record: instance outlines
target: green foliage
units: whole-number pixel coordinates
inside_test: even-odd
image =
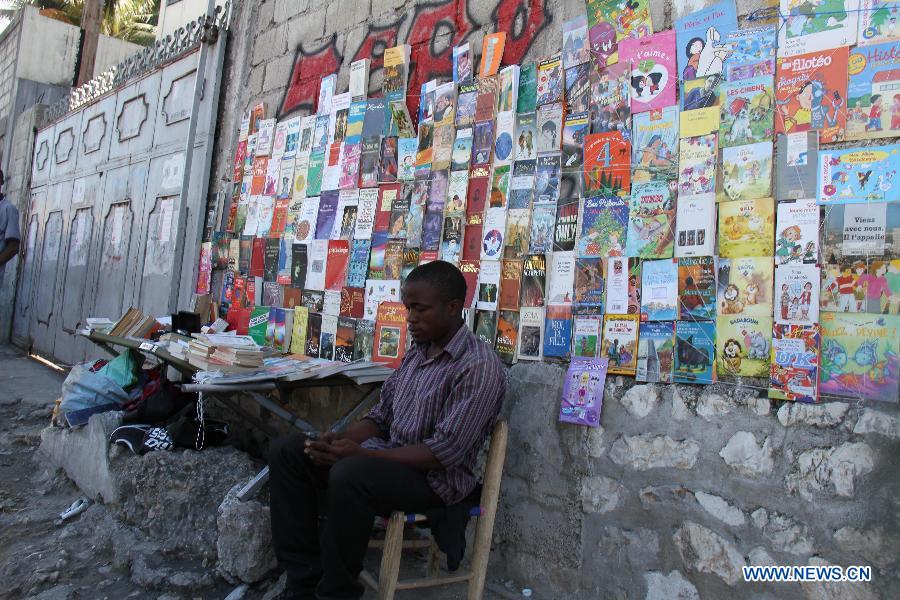
[[[105,0],[101,25],[101,33],[113,37],[141,45],[151,45],[155,40],[156,28],[161,0]],[[41,10],[45,15],[80,27],[85,0],[17,0],[16,5],[8,11],[10,15],[25,5],[31,5]]]

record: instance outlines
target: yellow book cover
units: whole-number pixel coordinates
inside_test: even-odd
[[[294,316],[292,334],[290,348],[290,352],[296,354],[304,354],[306,349],[307,325],[309,311],[307,307],[298,306],[294,308]]]
[[[773,322],[773,316],[726,315],[717,317],[716,345],[717,373],[721,376],[769,377],[770,357]]]
[[[402,65],[406,62],[406,50],[404,45],[400,45],[384,49],[383,58],[383,65],[385,68],[390,67],[394,67]]]
[[[683,112],[680,115],[680,138],[687,138],[710,134],[710,133],[717,132],[720,126],[720,114],[718,106],[707,107]]]
[[[601,349],[599,357],[609,359],[608,373],[634,376],[636,372],[639,324],[639,314],[623,314],[621,315],[606,315],[603,324],[603,335]]]
[[[758,257],[773,257],[774,247],[775,206],[773,198],[762,198],[761,199],[719,203],[719,256],[723,258]]]

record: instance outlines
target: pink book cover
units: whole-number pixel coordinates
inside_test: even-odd
[[[626,38],[619,43],[619,62],[631,64],[631,74],[629,80],[629,87],[632,114],[658,109],[676,104],[676,90],[678,86],[676,33],[673,29],[652,35],[636,38]]]

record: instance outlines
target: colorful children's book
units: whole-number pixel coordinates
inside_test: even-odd
[[[754,256],[772,256],[774,236],[774,201],[770,198],[763,198],[756,200],[749,200],[737,202],[724,202],[719,204],[719,256],[726,258]]]
[[[645,258],[669,258],[673,257],[675,219],[676,215],[674,181],[669,183],[657,180],[633,184],[630,198],[629,221],[625,253],[629,256]]]
[[[621,132],[592,134],[585,136],[584,153],[584,189],[586,194],[612,194],[625,196],[629,193],[631,178],[631,168],[630,164],[631,150],[631,145],[623,136]]]
[[[769,376],[772,332],[772,318],[743,315],[733,316],[720,316],[717,320],[717,341],[718,371],[720,375],[731,376],[764,377]]]
[[[407,310],[401,302],[384,302],[379,304],[374,335],[375,340],[372,361],[384,364],[393,368],[399,368],[405,351],[407,334],[406,321]]]
[[[400,284],[399,280],[370,280],[366,280],[366,295],[364,315],[364,319],[375,320],[378,315],[379,305],[385,302],[400,302]]]
[[[639,325],[639,315],[614,315],[608,314],[604,317],[603,330],[603,337],[600,356],[609,360],[609,373],[614,374],[629,375],[634,376],[636,372]]]
[[[558,102],[562,99],[562,95],[564,74],[560,56],[559,54],[537,63],[537,80],[536,87],[537,91],[536,102],[537,106]]]
[[[519,312],[519,321],[518,346],[517,355],[520,360],[541,360],[543,355],[544,309],[541,307],[522,307]]]
[[[640,317],[642,321],[664,321],[677,319],[679,314],[678,283],[678,262],[674,259],[663,259],[661,260],[644,260],[642,265],[641,302],[641,313]]]
[[[676,34],[674,29],[638,38],[623,39],[619,44],[619,61],[631,65],[630,87],[631,113],[637,113],[655,109],[659,109],[676,104],[676,93],[679,78],[676,69]]]
[[[675,322],[645,322],[640,324],[636,377],[636,381],[654,383],[672,383],[674,374],[675,356]]]
[[[716,315],[716,279],[715,258],[711,256],[698,256],[678,259],[678,285],[680,318],[686,320],[713,320]]]
[[[518,311],[500,310],[498,313],[496,336],[494,347],[500,358],[505,364],[511,364],[515,362],[518,343],[519,317]]]
[[[625,139],[630,139],[631,114],[630,103],[630,65],[625,63],[615,63],[599,70],[599,75],[592,78],[591,89],[591,133],[621,132]]]
[[[780,53],[775,86],[775,130],[780,133],[789,133],[818,130],[820,143],[829,143],[843,140],[847,117],[846,105],[848,77],[848,48],[829,45],[829,49],[784,58],[783,45],[779,49]]]
[[[818,153],[819,149],[817,131],[808,131],[788,134],[777,134],[776,149],[775,185],[776,200],[780,201],[788,199],[807,198],[815,197],[817,184]]]
[[[774,101],[773,76],[767,75],[758,77],[724,83],[720,87],[721,97],[719,137],[719,144],[722,148],[753,143],[759,140],[772,138],[774,131]]]
[[[900,12],[897,0],[859,0],[859,9],[858,42],[859,46],[900,41],[900,31],[896,26],[896,20]]]
[[[715,243],[716,207],[715,196],[712,192],[696,195],[679,195],[677,202],[677,211],[674,256],[678,258],[690,256],[712,256]]]
[[[807,3],[796,0],[780,0],[780,12],[784,19],[779,28],[778,50],[779,56],[793,56],[816,51],[828,52],[836,48],[846,47],[855,43],[857,39],[858,15],[859,0],[831,0]]]
[[[624,198],[614,197],[597,197],[584,198],[581,232],[577,242],[577,253],[579,257],[594,257],[623,256],[626,239],[626,234],[628,219],[628,203]]]
[[[777,203],[775,259],[777,265],[801,264],[814,264],[818,262],[819,250],[818,244],[820,223],[819,210],[814,199],[785,200]]]
[[[683,81],[722,73],[724,62],[731,48],[724,42],[729,33],[738,29],[735,0],[723,0],[715,4],[689,14],[675,21],[674,27],[677,39],[678,72]]]
[[[715,371],[715,355],[716,323],[712,322],[684,321],[678,321],[676,325],[675,358],[675,367],[673,381],[677,383],[687,383],[710,384],[716,380]]]
[[[721,182],[721,188],[717,194],[719,202],[748,200],[772,196],[772,145],[771,141],[767,141],[722,149]]]
[[[559,415],[559,421],[593,427],[598,427],[600,423],[604,390],[608,361],[602,358],[596,359],[573,361],[570,365],[566,375]]]
[[[681,98],[682,118],[681,125],[682,137],[688,137],[692,135],[688,132],[693,129],[700,128],[708,129],[699,135],[710,133],[714,130],[718,130],[717,126],[713,128],[713,122],[718,123],[719,116],[715,108],[721,105],[720,84],[725,80],[721,73],[705,77],[689,80],[682,80],[681,85]]]
[[[821,318],[820,393],[849,398],[857,398],[898,403],[898,372],[900,368],[900,317],[893,315],[822,313]]]
[[[818,326],[796,326],[775,324],[773,331],[773,335],[768,397],[774,399],[813,403],[818,401],[819,358],[821,337]]]
[[[625,38],[646,36],[653,33],[653,29],[647,0],[632,0],[624,10],[619,0],[590,0],[586,3],[589,32],[589,41],[592,60],[598,69],[621,61],[618,55],[618,44]]]
[[[717,138],[715,134],[681,139],[679,146],[679,162],[678,195],[682,196],[712,193],[716,190]]]
[[[819,305],[820,271],[819,267],[813,264],[808,265],[799,264],[795,265],[779,265],[775,270],[775,323],[785,325],[816,325],[819,320]]]
[[[674,178],[677,172],[679,143],[679,114],[677,106],[670,106],[660,110],[652,110],[634,115],[632,119],[632,147],[633,181],[638,182],[656,181],[662,178]]]
[[[592,359],[597,358],[601,343],[601,330],[603,321],[602,316],[580,316],[576,314],[573,320],[574,343],[573,346],[573,360]]]
[[[765,75],[774,76],[775,70],[777,47],[777,27],[774,23],[762,26],[744,29],[736,29],[728,33],[725,38],[725,42],[731,53],[725,58],[723,74],[728,81],[735,81]]]
[[[900,203],[878,203],[837,205],[826,208],[822,254],[824,262],[835,263],[843,258],[862,257],[867,260],[892,259],[900,258],[900,240],[895,236],[895,232],[900,233]]]
[[[747,315],[758,316],[771,316],[773,304],[772,292],[774,267],[771,259],[766,257],[745,257],[731,259],[719,258],[717,284],[717,312],[719,316]]]
[[[572,320],[572,304],[549,304],[546,309],[543,352],[544,358],[556,358],[568,360],[571,354]]]
[[[900,200],[894,180],[900,168],[900,143],[884,146],[872,146],[834,150],[820,150],[818,160],[818,173],[817,202],[822,205],[853,203],[887,202]]]

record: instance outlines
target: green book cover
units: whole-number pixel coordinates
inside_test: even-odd
[[[307,197],[319,196],[321,188],[325,161],[325,151],[314,152],[310,155],[307,176]]]
[[[536,98],[537,94],[536,85],[536,63],[530,63],[521,65],[519,79],[517,107],[517,113],[523,113],[534,112],[536,109]]]
[[[267,345],[267,333],[269,318],[270,307],[266,306],[257,306],[252,310],[249,322],[249,334],[258,345],[262,346]]]

